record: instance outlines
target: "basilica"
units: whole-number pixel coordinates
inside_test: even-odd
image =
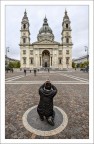
[[[21,68],[24,69],[24,68],[28,69],[32,69],[37,68],[37,69],[46,68],[56,69],[60,70],[73,68],[72,67],[72,45],[73,47],[71,32],[72,30],[70,24],[71,23],[68,15],[66,9],[65,11],[61,26],[62,27],[61,36],[61,43],[54,41],[55,37],[52,30],[49,26],[48,21],[46,17],[44,18],[42,27],[41,27],[37,36],[37,41],[32,43],[30,43],[30,32],[29,28],[30,26],[29,21],[26,10],[25,9],[24,15],[21,22],[21,27],[20,34],[21,32],[20,42],[19,47],[20,45],[20,58]],[[32,23],[31,26],[32,28]]]

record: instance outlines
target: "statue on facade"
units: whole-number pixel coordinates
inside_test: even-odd
[[[55,112],[53,109],[53,99],[54,97],[57,93],[57,88],[52,84],[51,83],[48,79],[39,89],[40,100],[37,108],[37,111],[41,120],[43,121],[45,117],[47,121],[50,125],[54,126],[54,122]]]

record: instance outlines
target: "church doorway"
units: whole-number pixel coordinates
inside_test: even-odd
[[[46,67],[44,68],[50,67],[50,52],[48,50],[44,50],[42,53],[42,67]]]

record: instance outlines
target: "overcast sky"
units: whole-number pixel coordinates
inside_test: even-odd
[[[87,54],[87,52],[85,52],[85,47],[83,46],[88,46],[88,6],[67,6],[62,5],[58,6],[6,6],[6,47],[10,47],[9,54],[8,52],[8,57],[21,60],[20,59],[20,49],[19,45],[20,41],[20,36],[21,22],[24,15],[25,8],[26,10],[30,25],[30,30],[31,36],[30,34],[31,42],[31,43],[37,41],[37,35],[39,31],[42,26],[44,17],[46,16],[48,20],[48,23],[53,32],[53,33],[55,37],[55,41],[60,42],[61,44],[61,39],[62,23],[64,15],[65,9],[67,10],[69,18],[70,18],[72,31],[72,39],[73,45],[72,54],[72,58],[77,58],[83,56]]]

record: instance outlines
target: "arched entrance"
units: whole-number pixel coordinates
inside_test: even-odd
[[[44,68],[49,67],[50,67],[50,52],[48,50],[44,50],[42,53],[42,67],[46,67]]]

